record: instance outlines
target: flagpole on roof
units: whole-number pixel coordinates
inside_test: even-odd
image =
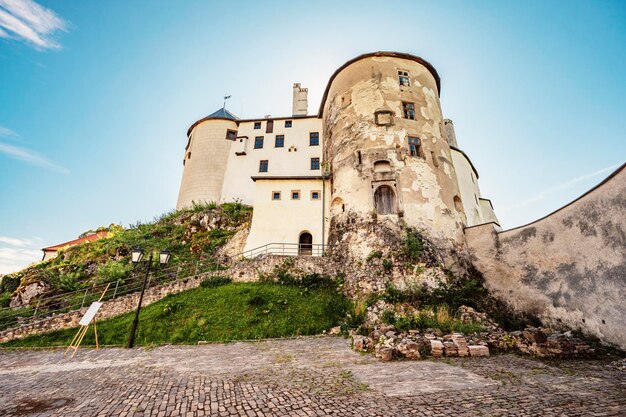
[[[225,110],[226,100],[230,98],[232,96],[230,95],[226,96],[224,96],[223,109],[224,110]]]

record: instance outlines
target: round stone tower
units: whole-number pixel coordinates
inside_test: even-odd
[[[365,218],[385,219],[400,224],[402,219],[410,226],[414,226],[426,232],[432,239],[462,245],[464,215],[450,149],[446,139],[444,121],[439,101],[440,79],[435,69],[426,61],[413,55],[389,52],[377,52],[360,56],[346,63],[334,73],[330,80],[321,103],[320,114],[324,121],[325,131],[325,160],[332,175],[330,221],[347,213],[357,214]]]
[[[220,202],[225,172],[229,153],[237,135],[237,118],[225,109],[221,109],[193,124],[188,131],[188,141],[183,162],[183,175],[177,203],[177,209],[191,206],[196,203]]]

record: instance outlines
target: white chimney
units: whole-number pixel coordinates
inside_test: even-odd
[[[301,88],[300,83],[293,83],[293,102],[292,113],[294,116],[299,115],[308,115],[308,103],[307,99],[308,95],[308,88]]]

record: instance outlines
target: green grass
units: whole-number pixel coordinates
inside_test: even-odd
[[[214,288],[199,288],[168,296],[161,300],[142,309],[136,341],[136,345],[167,344],[194,344],[199,341],[228,341],[318,334],[338,324],[345,315],[350,305],[349,301],[336,291],[325,289],[305,289],[301,287],[266,283],[232,283]],[[99,343],[103,345],[125,345],[135,312],[98,322]],[[69,344],[77,329],[71,328],[8,342],[0,346],[7,347],[61,346]],[[95,345],[95,340],[91,328],[84,339],[83,345]]]

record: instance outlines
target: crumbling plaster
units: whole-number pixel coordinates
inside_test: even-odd
[[[331,202],[338,197],[342,199],[346,209],[367,217],[374,211],[373,190],[380,185],[373,172],[373,164],[380,159],[390,161],[391,171],[386,181],[394,186],[398,203],[399,219],[410,225],[424,230],[432,237],[450,245],[463,245],[463,214],[455,210],[453,198],[460,194],[449,146],[442,136],[443,119],[437,91],[437,83],[431,72],[421,64],[413,60],[388,56],[376,56],[362,59],[352,63],[337,74],[332,80],[323,112],[326,143],[326,158],[333,174]],[[388,107],[396,114],[390,126],[376,125],[374,116],[375,110]],[[408,135],[419,137],[421,142],[420,155],[416,157],[409,154]],[[415,103],[415,120],[403,119],[402,102]],[[400,69],[410,72],[411,86],[399,86],[397,73]]]
[[[483,273],[488,288],[519,311],[536,315],[548,324],[557,325],[564,324],[571,328],[577,328],[626,349],[626,171],[625,164],[600,185],[572,203],[542,219],[525,226],[501,232],[491,223],[466,229],[466,236],[476,268]]]

